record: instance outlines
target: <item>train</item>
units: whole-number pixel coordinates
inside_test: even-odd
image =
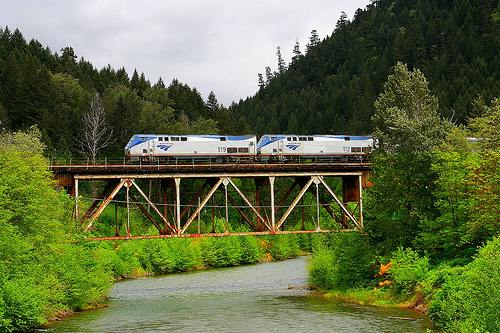
[[[283,134],[264,134],[257,140],[257,135],[186,135],[164,134],[135,134],[130,139],[125,148],[125,156],[129,162],[167,162],[171,161],[180,162],[186,161],[227,163],[232,162],[263,162],[276,161],[281,162],[306,160],[327,161],[365,161],[374,147],[374,139],[370,136],[336,135],[305,135]]]

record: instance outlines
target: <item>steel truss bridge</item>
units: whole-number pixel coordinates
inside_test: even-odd
[[[96,221],[111,202],[120,202],[127,211],[125,234],[120,234],[120,228],[117,221],[115,236],[90,238],[96,240],[116,240],[142,238],[203,237],[237,235],[258,235],[363,230],[363,189],[371,185],[369,181],[371,163],[329,163],[221,164],[134,165],[130,164],[67,164],[50,166],[58,185],[65,188],[75,200],[75,218],[80,221],[84,230],[92,230]],[[158,235],[132,235],[130,228],[130,210],[132,205],[137,206],[147,220],[158,230]],[[80,195],[79,188],[84,181],[104,184],[103,189],[96,197],[88,198],[91,202],[84,212],[83,202],[85,198]],[[314,227],[305,227],[303,201],[306,193],[311,193],[315,201]],[[229,210],[236,210],[252,232],[229,232]],[[212,232],[200,233],[200,218],[202,211],[211,209]],[[216,206],[225,212],[224,232],[216,232],[214,226]],[[323,229],[321,225],[321,213],[323,209],[337,223],[335,228]],[[291,213],[302,206],[302,219],[300,229],[292,228]],[[333,178],[341,181],[341,193],[336,193],[330,184]],[[242,187],[242,183],[251,185],[251,191]],[[219,194],[219,205],[214,201],[217,193]],[[117,200],[118,194],[125,199]],[[187,188],[195,189],[188,192]]]

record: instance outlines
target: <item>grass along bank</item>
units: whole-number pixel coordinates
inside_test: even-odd
[[[436,265],[431,264],[427,256],[421,256],[413,250],[400,248],[392,252],[389,258],[378,257],[369,245],[365,236],[355,233],[348,234],[341,233],[325,236],[325,241],[316,245],[308,267],[310,285],[322,292],[324,297],[361,304],[388,307],[408,308],[427,313],[437,327],[450,332],[500,332],[500,323],[498,316],[500,309],[500,259],[498,255],[500,248],[500,238],[496,237],[481,248],[470,263],[464,265],[442,262]]]

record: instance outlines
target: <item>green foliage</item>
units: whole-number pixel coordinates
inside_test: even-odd
[[[389,153],[413,153],[427,152],[438,144],[445,134],[445,127],[438,114],[438,99],[432,95],[428,87],[428,83],[422,72],[417,69],[409,71],[406,65],[398,62],[394,68],[394,73],[389,75],[383,91],[374,103],[375,113],[372,119],[375,128],[374,135],[377,140],[377,151]]]
[[[418,283],[425,280],[429,270],[429,261],[428,257],[420,257],[416,252],[409,248],[405,249],[399,248],[391,254],[391,260],[392,266],[389,272],[396,288],[403,292],[410,293],[414,291]]]
[[[111,287],[112,277],[111,273],[101,265],[100,258],[92,256],[92,250],[83,242],[78,242],[76,236],[72,234],[74,223],[71,219],[69,198],[65,193],[56,191],[47,166],[47,162],[41,155],[42,146],[38,132],[34,129],[29,132],[0,135],[0,170],[0,280],[0,327],[2,331],[27,331],[44,323],[47,317],[55,316],[59,311],[69,311],[82,309],[103,299]]]
[[[238,239],[240,243],[242,253],[241,254],[240,263],[245,264],[250,264],[258,262],[261,259],[262,255],[257,238],[253,236],[240,236]]]
[[[500,299],[500,290],[498,286],[500,282],[500,237],[495,237],[492,241],[488,242],[478,253],[473,262],[445,277],[445,281],[441,289],[437,293],[430,306],[429,313],[434,322],[439,326],[447,331],[454,332],[500,332],[500,322],[498,318]]]
[[[431,88],[440,102],[439,114],[463,124],[471,114],[471,102],[480,94],[487,100],[497,96],[500,89],[500,81],[497,74],[500,55],[494,51],[500,48],[498,25],[499,12],[497,0],[423,1],[401,1],[379,0],[370,2],[365,9],[358,9],[351,22],[344,16],[339,19],[335,30],[322,32],[325,38],[313,46],[304,57],[298,51],[286,71],[274,77],[252,97],[243,100],[231,107],[237,119],[242,118],[259,133],[306,133],[310,134],[343,132],[370,133],[373,125],[368,121],[374,113],[374,102],[381,91],[390,69],[399,61],[407,64],[411,68],[419,68],[427,77]]]
[[[217,267],[236,266],[241,262],[243,253],[238,237],[209,237],[201,240],[201,255],[206,266],[211,267]]]
[[[157,274],[162,274],[186,271],[195,268],[199,263],[199,254],[193,242],[188,239],[173,239],[165,241],[166,240],[157,239],[159,240],[148,240],[143,242],[142,246],[141,261],[144,267],[151,272]]]
[[[300,247],[297,238],[292,234],[288,235],[278,235],[270,236],[265,238],[267,242],[267,250],[270,254],[274,260],[282,260],[292,258],[298,256],[300,253]]]
[[[358,233],[338,233],[330,236],[321,244],[317,244],[308,267],[310,284],[321,289],[344,288],[362,287],[368,285],[375,272],[374,267],[375,257],[373,249],[368,244],[366,238]]]

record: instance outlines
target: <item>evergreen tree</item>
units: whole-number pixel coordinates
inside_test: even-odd
[[[277,53],[276,51],[278,66],[278,71],[280,74],[283,73],[286,69],[286,65],[282,57],[280,48],[278,45],[277,49]]]
[[[313,29],[311,32],[311,35],[309,39],[309,43],[306,46],[306,53],[309,53],[311,50],[319,45],[320,41],[319,34],[318,36],[317,30]]]
[[[300,50],[300,46],[298,40],[296,40],[293,50],[292,64],[295,63],[299,60],[302,55],[301,51]]]
[[[266,81],[266,86],[269,85],[270,81],[273,79],[273,75],[271,71],[271,68],[270,67],[266,67],[265,69]]]
[[[219,104],[213,91],[211,91],[208,96],[206,104],[207,109],[211,112],[214,113],[218,111],[219,109]]]
[[[259,90],[263,89],[265,86],[265,84],[262,73],[258,73],[258,82]]]

